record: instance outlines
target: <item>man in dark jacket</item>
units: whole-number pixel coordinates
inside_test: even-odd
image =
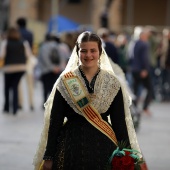
[[[34,36],[33,38],[33,33],[27,29],[27,22],[25,18],[18,18],[17,21],[16,21],[19,28],[19,30],[21,34],[23,40],[27,40],[28,41],[30,46],[31,46],[32,49],[33,45],[33,40]]]
[[[98,31],[98,35],[102,38],[104,47],[107,54],[111,59],[114,63],[119,64],[119,59],[118,50],[115,45],[111,42],[109,38],[110,36],[109,30],[105,28],[100,28]]]
[[[142,85],[148,91],[144,100],[143,111],[148,114],[150,114],[148,107],[150,103],[152,98],[152,94],[151,81],[149,72],[150,72],[149,46],[148,41],[149,36],[149,32],[147,30],[143,30],[140,35],[139,41],[138,39],[134,47],[134,56],[131,63],[132,72],[134,83],[134,87],[133,85],[134,91],[135,96],[136,94],[136,102],[135,100],[136,106],[139,99],[139,87]]]

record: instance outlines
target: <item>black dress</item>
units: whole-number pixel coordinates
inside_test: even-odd
[[[116,145],[106,136],[98,130],[92,125],[82,116],[78,114],[70,107],[62,96],[58,90],[56,92],[53,103],[50,120],[50,124],[46,149],[44,156],[44,160],[53,160],[53,166],[52,170],[105,170],[108,162],[109,158],[114,150],[116,149]],[[107,111],[101,115],[104,120],[108,122],[107,116],[110,115],[111,120],[113,129],[116,135],[118,141],[124,140],[128,140],[129,145],[129,141],[125,119],[122,91],[121,92],[121,88],[118,93],[114,99],[110,107]],[[64,117],[67,117],[68,121],[63,125]]]

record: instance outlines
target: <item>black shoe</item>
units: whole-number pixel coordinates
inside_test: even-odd
[[[32,106],[30,106],[30,110],[33,111],[34,111],[34,107]]]
[[[16,115],[17,113],[18,112],[13,112],[13,115]]]
[[[5,109],[3,111],[4,114],[9,114],[9,110]]]
[[[19,104],[18,109],[22,109],[22,105],[21,107]]]
[[[12,113],[14,114],[12,115],[16,115],[17,114],[17,110],[14,109]]]

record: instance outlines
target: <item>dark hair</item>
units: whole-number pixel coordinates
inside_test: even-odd
[[[22,28],[25,28],[26,26],[26,19],[24,18],[18,18],[17,21],[17,25]]]
[[[86,31],[82,33],[78,36],[76,44],[76,51],[78,56],[78,52],[80,48],[79,47],[80,43],[92,41],[95,42],[97,42],[99,50],[99,54],[101,55],[102,51],[102,42],[100,38],[99,39],[98,35],[95,34],[88,31]]]
[[[50,41],[51,40],[51,36],[48,32],[45,36],[45,41]]]
[[[14,27],[10,27],[7,31],[7,39],[14,40],[19,40],[21,37],[20,33],[18,29]]]

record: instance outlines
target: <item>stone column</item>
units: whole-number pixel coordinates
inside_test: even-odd
[[[9,24],[11,25],[15,25],[16,19],[19,17],[24,17],[26,18],[35,20],[37,17],[37,0],[13,0],[11,2],[10,0],[10,5]]]
[[[90,9],[92,9],[91,16],[92,20],[91,18],[91,23],[93,26],[94,31],[96,31],[101,27],[100,24],[100,17],[104,9],[105,5],[105,0],[93,0],[92,4],[92,8]]]
[[[122,25],[122,5],[123,1],[121,0],[113,0],[113,1],[110,7],[109,14],[108,19],[109,17],[109,29],[112,31],[116,32],[120,32]]]

